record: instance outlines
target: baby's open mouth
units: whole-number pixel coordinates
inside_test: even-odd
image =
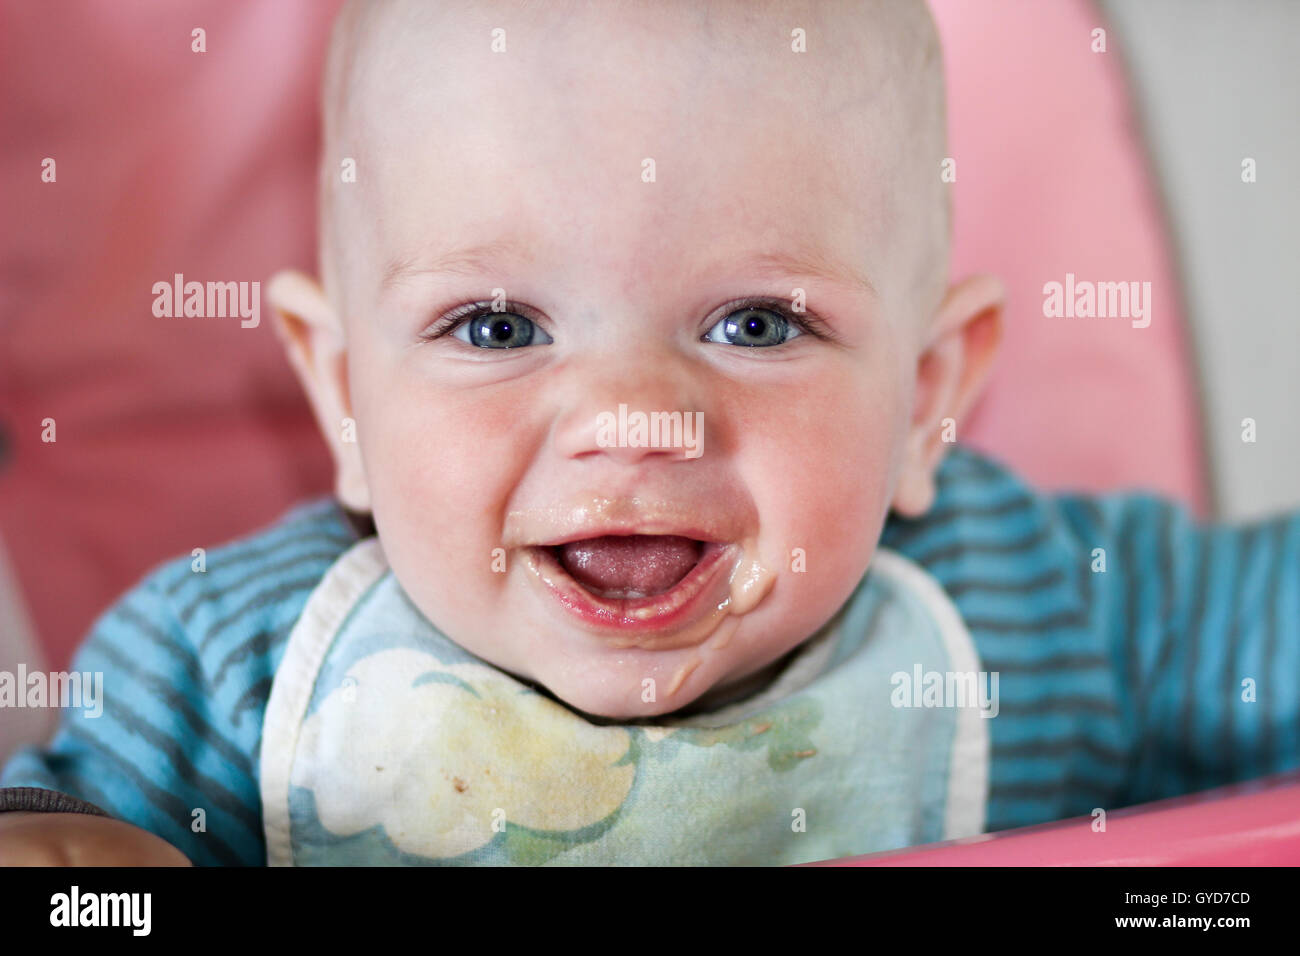
[[[736,545],[670,534],[614,534],[589,537],[553,545],[537,545],[524,547],[525,563],[532,575],[567,614],[619,646],[672,647],[696,643],[708,633],[703,620],[721,612],[727,600],[730,576],[740,552]]]
[[[653,597],[669,591],[685,578],[700,561],[705,547],[704,542],[682,536],[633,534],[629,535],[608,535],[575,541],[548,548],[568,574],[584,588],[600,598],[620,600]]]

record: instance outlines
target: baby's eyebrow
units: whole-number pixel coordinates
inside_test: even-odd
[[[747,270],[777,278],[807,277],[856,287],[878,298],[877,290],[867,277],[858,270],[818,250],[796,250],[767,252],[744,259],[743,267]]]
[[[448,274],[467,276],[476,276],[491,271],[491,267],[506,259],[531,261],[533,256],[528,246],[516,239],[504,238],[487,242],[471,244],[453,248],[428,261],[418,254],[396,258],[390,262],[385,269],[380,286],[381,291],[386,291],[395,285],[421,275]]]
[[[427,263],[418,255],[396,258],[387,265],[381,283],[381,291],[386,291],[395,285],[420,275],[450,274],[472,277],[484,274],[507,259],[532,261],[534,257],[530,246],[515,239],[505,238],[453,248]],[[865,275],[819,250],[800,250],[766,252],[744,257],[738,264],[740,270],[774,278],[809,277],[856,287],[877,298],[877,291]]]

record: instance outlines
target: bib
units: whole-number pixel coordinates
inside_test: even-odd
[[[976,674],[977,653],[955,607],[928,573],[896,553],[881,549],[853,595],[825,627],[798,648],[778,677],[760,693],[706,714],[607,725],[594,723],[451,642],[411,603],[387,565],[377,537],[355,544],[333,565],[308,600],[276,672],[265,715],[260,757],[262,806],[269,865],[766,865],[816,861],[972,835],[983,831],[988,776],[989,732],[978,706],[918,706],[919,694],[899,686],[926,672]]]

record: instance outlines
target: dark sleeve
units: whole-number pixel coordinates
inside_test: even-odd
[[[14,812],[77,813],[109,817],[105,811],[93,804],[57,791],[33,787],[0,788],[0,812]]]

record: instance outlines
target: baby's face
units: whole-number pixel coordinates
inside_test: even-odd
[[[362,472],[350,505],[370,508],[389,563],[414,604],[457,644],[590,714],[629,719],[719,700],[815,632],[846,600],[867,569],[895,490],[909,429],[919,344],[932,308],[914,280],[919,242],[899,168],[911,159],[884,134],[898,94],[838,75],[853,56],[828,19],[811,11],[749,20],[734,12],[710,18],[692,5],[654,5],[564,19],[499,9],[450,17],[434,28],[387,24],[351,81],[356,121],[326,164],[356,158],[357,181],[334,186],[340,259],[335,301],[346,337],[346,380]],[[658,413],[682,430],[637,434],[638,416]],[[794,28],[807,30],[809,54],[790,50]],[[505,52],[492,52],[492,28],[505,28]]]

